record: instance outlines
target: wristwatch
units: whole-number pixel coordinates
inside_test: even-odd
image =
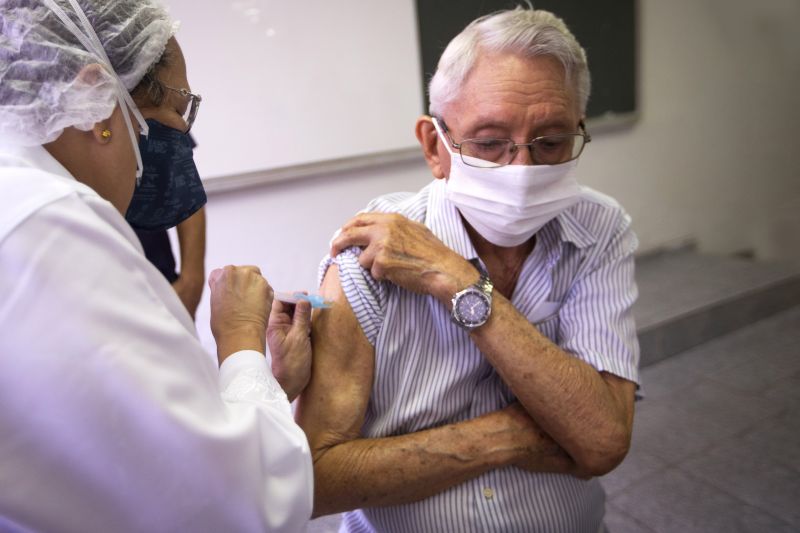
[[[491,313],[492,296],[493,284],[485,272],[481,272],[481,276],[478,282],[455,294],[452,299],[452,318],[455,323],[464,329],[470,331],[486,323]]]

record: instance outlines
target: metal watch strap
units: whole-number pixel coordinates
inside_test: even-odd
[[[480,276],[479,280],[475,284],[471,285],[485,294],[491,299],[491,295],[493,288],[493,283],[489,277],[487,272],[480,262],[479,258],[473,258],[468,261],[476,268]]]
[[[480,269],[480,278],[478,282],[473,285],[477,288],[482,292],[488,296],[491,301],[493,287],[493,283],[486,272]]]

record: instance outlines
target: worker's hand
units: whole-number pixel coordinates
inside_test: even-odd
[[[311,304],[307,301],[300,301],[295,304],[290,304],[274,299],[267,329],[267,337],[272,358],[272,370],[273,374],[284,390],[291,402],[305,388],[309,381],[311,372],[312,356],[310,335],[311,325]]]
[[[263,354],[266,350],[266,331],[268,316],[272,304],[273,290],[260,272],[259,268],[254,266],[227,266],[213,271],[209,277],[209,285],[211,293],[211,330],[217,344],[218,358],[220,365],[226,357],[238,351],[247,349],[256,350]]]
[[[331,256],[335,256],[348,247],[357,246],[364,248],[359,257],[360,266],[368,270],[375,279],[386,280],[411,291],[424,294],[430,294],[449,306],[450,300],[455,293],[478,281],[480,276],[476,268],[465,259],[442,243],[426,226],[398,214],[378,213],[362,213],[348,221],[331,243]]]

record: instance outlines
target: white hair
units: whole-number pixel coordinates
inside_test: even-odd
[[[429,83],[430,113],[439,116],[445,105],[456,98],[463,84],[482,52],[497,53],[515,53],[527,58],[539,56],[550,56],[556,58],[563,66],[567,83],[573,84],[581,114],[585,113],[590,91],[590,78],[585,50],[579,44],[562,19],[547,11],[530,9],[519,6],[514,9],[501,11],[478,18],[472,22],[448,44],[439,61],[436,72]]]

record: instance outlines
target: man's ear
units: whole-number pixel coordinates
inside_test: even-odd
[[[435,178],[440,179],[445,178],[447,174],[442,164],[438,149],[439,137],[430,116],[424,115],[417,119],[415,129],[415,133],[423,151],[425,159]]]

